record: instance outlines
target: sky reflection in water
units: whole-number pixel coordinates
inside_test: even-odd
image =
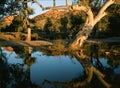
[[[45,79],[53,81],[64,81],[62,82],[67,81],[72,80],[72,79],[77,77],[81,75],[80,74],[82,75],[83,71],[83,67],[81,65],[75,58],[71,58],[71,60],[69,56],[47,56],[42,54],[42,53],[38,51],[33,53],[32,52],[32,57],[35,57],[36,59],[36,63],[33,64],[30,69],[31,78],[32,82],[37,83],[35,84],[39,84],[42,83]],[[16,64],[18,63],[22,64],[23,63],[23,59],[21,58],[17,58],[16,60],[17,55],[13,52],[11,55],[9,52],[7,52],[9,56],[10,57],[6,57],[8,58],[8,63],[12,64]]]
[[[43,81],[44,83],[44,80],[56,81],[63,82],[70,81],[81,76],[81,78],[84,74],[84,69],[79,61],[74,57],[69,57],[68,55],[54,56],[48,56],[39,51],[36,51],[31,54],[31,57],[34,57],[36,62],[30,66],[30,80],[34,83],[38,85],[42,83]],[[19,57],[19,55],[18,55],[14,52],[10,52],[3,50],[3,53],[6,55],[8,63],[11,64],[23,64],[24,62],[23,58]],[[99,58],[99,59],[103,66],[107,68],[108,67],[115,68],[108,65],[108,59],[106,58]],[[113,70],[115,74],[120,74],[120,66],[117,67]],[[27,65],[24,65],[24,70],[28,69],[27,68]],[[94,61],[93,63],[95,63]]]

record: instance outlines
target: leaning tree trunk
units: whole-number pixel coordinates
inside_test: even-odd
[[[84,42],[88,37],[92,31],[94,26],[95,26],[96,23],[100,21],[100,19],[101,19],[106,15],[107,15],[105,11],[109,6],[115,3],[115,0],[108,0],[101,8],[97,15],[95,17],[90,7],[88,6],[83,6],[73,5],[72,8],[74,10],[83,11],[87,14],[87,18],[85,24],[82,29],[82,30],[79,31],[77,35],[76,35],[74,40],[73,41],[70,45],[71,48],[75,48],[82,47],[82,46]]]
[[[88,24],[86,24],[83,28],[83,29],[79,31],[77,35],[76,34],[75,39],[70,46],[70,47],[74,48],[77,47],[77,48],[82,46],[84,42],[88,37],[92,31],[93,28],[94,27]]]
[[[94,18],[93,13],[90,7],[89,8],[84,6],[78,7],[77,5],[72,7],[74,8],[72,9],[83,10],[85,13],[86,11],[86,13],[88,16],[84,25],[82,29],[82,30],[79,31],[75,37],[75,39],[70,46],[70,47],[74,48],[77,47],[81,47],[86,39],[87,39],[90,34],[91,33],[94,26]]]

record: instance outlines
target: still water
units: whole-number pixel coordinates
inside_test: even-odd
[[[119,88],[120,86],[120,57],[118,54],[117,58],[114,59],[115,55],[114,57],[100,56],[97,60],[93,55],[92,60],[92,61],[89,59],[79,59],[81,58],[81,54],[75,56],[75,55],[66,54],[60,55],[51,55],[43,52],[39,50],[34,50],[33,48],[29,47],[20,48],[23,50],[19,51],[17,46],[16,50],[15,48],[11,51],[7,49],[5,48],[7,47],[3,47],[1,48],[0,61],[0,88],[97,88],[95,87],[102,88],[108,88],[106,87],[115,88]]]

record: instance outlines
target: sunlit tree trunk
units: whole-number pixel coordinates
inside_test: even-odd
[[[69,0],[66,0],[66,6],[69,6],[70,4]]]
[[[70,45],[71,48],[77,48],[82,46],[84,42],[88,37],[92,31],[94,26],[95,26],[97,22],[99,22],[101,18],[103,18],[106,14],[105,10],[111,5],[114,4],[114,0],[108,0],[102,7],[96,16],[93,15],[92,9],[88,6],[83,6],[73,5],[72,9],[74,10],[83,11],[87,14],[86,22],[85,23],[82,29],[82,30],[79,31],[77,35],[76,35],[74,40],[73,41]]]
[[[88,15],[86,19],[86,21],[83,27],[77,34],[75,37],[75,38],[71,45],[72,48],[79,47],[81,47],[86,39],[87,39],[90,33],[91,33],[94,26],[93,21],[94,23],[94,19],[93,14],[91,8],[88,8],[83,6],[79,7],[80,6],[76,5],[72,7],[74,8],[72,9],[79,10],[84,10],[82,11],[86,12],[87,16]]]
[[[31,28],[27,28],[28,33],[27,34],[27,41],[31,41]]]
[[[25,19],[24,20],[27,31],[27,36],[26,41],[31,41],[31,30],[28,18],[28,15],[27,6],[28,8],[27,4],[27,0],[24,0],[24,4],[25,14]]]

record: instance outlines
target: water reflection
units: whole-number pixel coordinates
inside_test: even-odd
[[[86,78],[85,76],[84,80],[73,81],[63,82],[52,81],[44,80],[46,81],[43,83],[48,83],[61,86],[66,86],[64,87],[71,88],[71,87],[74,88],[79,88],[84,87],[89,84],[91,83],[89,82],[91,82],[94,75],[96,75],[99,80],[106,88],[110,88],[111,85],[107,82],[104,80],[105,75],[101,72],[90,62],[89,58],[85,55],[84,55],[82,50],[78,51],[77,50],[74,54],[76,58],[83,67],[85,72]],[[99,59],[97,57],[97,63],[100,63]]]
[[[14,52],[12,51],[10,51],[5,48],[0,48],[0,88],[29,88],[38,87],[33,83],[31,82],[30,77],[30,67],[31,65],[34,61],[30,54],[32,52],[28,53],[28,55],[25,59],[24,58],[25,62],[21,64],[19,63],[14,64],[10,64],[6,61],[8,60],[7,55],[11,56],[9,55]],[[24,68],[25,63],[27,66],[27,70],[24,71],[23,66]],[[4,50],[6,49],[7,51]]]
[[[0,88],[96,88],[96,86],[99,86],[99,88],[119,88],[120,84],[119,79],[120,81],[120,60],[118,56],[116,58],[114,55],[101,57],[100,54],[100,48],[96,45],[92,45],[89,54],[88,53],[87,55],[85,50],[80,50],[73,52],[71,56],[69,55],[51,56],[50,53],[47,55],[42,52],[38,51],[36,51],[31,47],[8,47],[0,48]]]

